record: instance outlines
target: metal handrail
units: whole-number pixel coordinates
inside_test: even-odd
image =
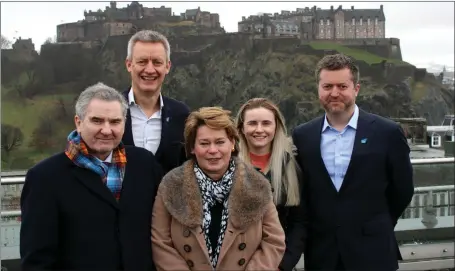
[[[455,157],[446,157],[442,158],[427,158],[411,159],[411,164],[414,165],[420,165],[429,164],[427,165],[434,164],[440,164],[455,163]]]
[[[22,184],[26,181],[25,180],[26,171],[20,171],[22,172],[15,171],[17,172],[6,173],[2,173],[1,185],[7,185]],[[411,159],[411,164],[414,165],[423,165],[440,164],[444,164],[455,163],[455,157],[446,157],[444,158],[433,158],[415,159]],[[12,175],[13,176],[8,176],[8,175]]]
[[[431,192],[429,191],[435,192],[442,191],[453,190],[455,189],[455,185],[444,185],[440,186],[431,186],[421,187],[417,187],[413,190],[417,193],[420,192]]]
[[[23,184],[25,181],[25,174],[24,176],[16,177],[3,177],[1,180],[1,185],[6,185]]]

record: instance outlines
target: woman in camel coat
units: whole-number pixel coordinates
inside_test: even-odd
[[[161,182],[155,202],[152,223],[152,247],[154,263],[159,270],[277,270],[285,250],[285,238],[272,197],[271,185],[262,174],[236,157],[238,152],[236,143],[238,136],[237,131],[230,117],[229,112],[216,107],[202,108],[189,116],[185,128],[185,150],[192,158],[181,166],[169,172]]]

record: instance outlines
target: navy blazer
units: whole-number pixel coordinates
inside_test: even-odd
[[[162,95],[164,106],[162,110],[161,121],[162,121],[161,140],[158,148],[155,154],[155,156],[162,168],[164,174],[177,167],[187,160],[184,147],[184,132],[185,122],[190,112],[189,107],[184,103],[163,95]],[[130,145],[135,146],[132,131],[132,124],[130,111],[128,108],[124,133],[122,141],[125,145]],[[128,102],[128,95],[130,88],[122,93]]]
[[[334,270],[339,256],[347,270],[397,270],[401,256],[395,236],[394,228],[400,216],[411,201],[414,192],[413,173],[409,155],[410,149],[400,126],[391,120],[360,110],[353,151],[348,168],[339,192],[335,188],[327,171],[321,155],[320,144],[324,117],[319,117],[294,129],[293,139],[298,151],[297,160],[303,171],[303,208],[305,215],[306,234],[305,247],[305,270]]]
[[[82,270],[105,271],[109,270],[148,271],[155,270],[152,258],[151,235],[151,223],[154,200],[162,176],[153,154],[145,149],[132,146],[126,146],[127,163],[120,200],[117,202],[111,192],[96,173],[77,166],[62,152],[42,161],[28,171],[22,193],[21,199],[22,221],[20,237],[21,270],[27,271],[44,270]]]

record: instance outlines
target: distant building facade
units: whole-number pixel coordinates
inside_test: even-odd
[[[22,39],[20,36],[12,45],[12,49],[2,49],[2,60],[5,59],[9,59],[17,61],[19,61],[17,60],[29,62],[35,59],[38,55],[35,49],[35,46],[31,38],[26,39]]]
[[[201,10],[200,8],[187,10],[179,15],[174,15],[171,8],[163,6],[156,8],[154,7],[150,8],[144,7],[139,2],[135,1],[123,8],[117,8],[117,2],[111,1],[109,6],[106,6],[104,11],[100,9],[96,11],[84,11],[84,19],[80,21],[71,23],[61,24],[57,26],[57,42],[69,42],[93,40],[101,40],[109,36],[124,35],[132,34],[139,30],[140,26],[160,22],[172,22],[191,21],[198,25],[213,28],[220,28],[220,24],[219,15]]]
[[[242,17],[242,21],[238,22],[238,32],[244,32],[257,33],[263,35],[264,37],[293,36],[308,40],[332,40],[355,39],[366,39],[370,38],[375,39],[385,38],[385,16],[382,4],[379,9],[356,9],[352,5],[350,9],[344,9],[341,5],[336,9],[332,8],[325,10],[315,7],[296,8],[296,11],[281,11],[281,13],[256,15],[247,17]]]

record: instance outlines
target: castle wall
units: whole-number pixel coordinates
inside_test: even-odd
[[[132,27],[133,29],[133,24],[130,22],[107,22],[103,24],[104,30],[104,31],[106,35],[111,36],[123,35],[131,33]]]
[[[56,84],[64,83],[73,81],[80,76],[82,76],[84,72],[81,66],[87,65],[89,60],[95,60],[95,55],[99,48],[97,47],[88,48],[87,44],[80,42],[82,43],[52,44],[45,44],[41,46],[40,57],[52,67]]]
[[[347,47],[357,49],[364,50],[382,57],[391,59],[402,60],[401,53],[400,41],[396,38],[366,38],[364,39],[344,39],[340,40],[328,39],[319,39],[316,41],[335,43],[340,44]]]
[[[105,38],[107,33],[105,32],[104,23],[104,22],[100,21],[102,22],[96,22],[88,23],[84,24],[85,40],[96,40]]]
[[[416,68],[414,73],[414,77],[415,81],[423,81],[427,75],[427,70],[424,68]],[[435,79],[435,78],[433,74],[430,74],[428,75],[433,76],[434,81]]]
[[[275,38],[255,39],[253,42],[254,47],[255,51],[265,52],[270,51],[285,51],[290,50],[288,49],[295,50],[300,44],[300,40],[299,38],[291,37],[284,37],[280,38]]]
[[[392,63],[387,63],[386,66],[386,78],[387,82],[393,83],[397,83],[402,81],[405,78],[414,78],[416,69],[414,66],[408,65],[396,65]]]
[[[199,24],[207,27],[211,27],[212,24],[211,19],[210,13],[206,12],[201,12],[201,14],[198,22]]]
[[[252,47],[251,46],[252,35],[248,33],[230,33],[226,34],[220,34],[198,35],[192,35],[180,37],[173,37],[168,39],[171,45],[171,50],[178,51],[194,51],[199,50],[205,47],[209,44],[213,44],[217,43],[217,48],[234,48],[239,49]]]
[[[57,25],[57,42],[67,42],[82,39],[84,38],[84,28],[82,24],[80,23],[67,23],[69,24],[65,24]]]

